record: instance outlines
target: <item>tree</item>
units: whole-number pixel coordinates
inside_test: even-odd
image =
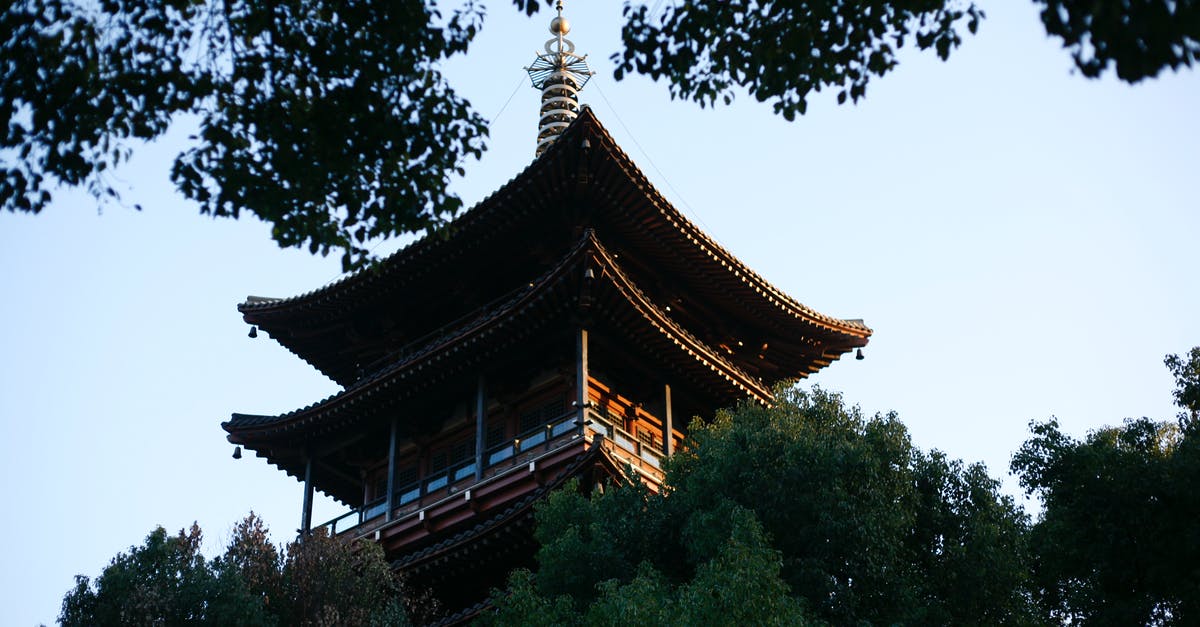
[[[761,101],[770,101],[775,111],[790,120],[806,111],[808,95],[826,88],[836,90],[838,103],[862,99],[871,77],[881,77],[897,66],[897,51],[912,41],[920,50],[933,49],[943,61],[962,41],[962,25],[973,35],[985,13],[968,0],[934,0],[901,4],[884,0],[849,0],[781,2],[769,0],[761,2],[686,2],[667,6],[661,14],[626,3],[627,23],[623,30],[624,50],[613,57],[621,62],[616,77],[632,71],[667,80],[672,95],[707,105],[731,101],[738,87]],[[1098,77],[1112,65],[1120,79],[1132,83],[1158,75],[1164,68],[1190,67],[1200,54],[1200,4],[1193,0],[1034,0],[1042,9],[1042,20],[1049,35],[1061,38],[1084,76]]]
[[[812,623],[806,618],[801,602],[791,596],[781,577],[779,552],[769,546],[760,524],[749,510],[737,510],[732,513],[729,535],[712,558],[699,566],[691,579],[677,586],[647,561],[640,562],[633,577],[626,582],[613,577],[595,584],[591,602],[581,606],[568,594],[554,595],[539,588],[529,571],[517,570],[510,579],[508,592],[493,594],[496,612],[483,615],[479,622],[485,625],[689,625],[718,624],[799,626]],[[541,575],[544,582],[553,575],[546,573]],[[583,502],[575,505],[586,509],[589,505]]]
[[[5,164],[0,182],[0,203],[9,210],[40,212],[50,201],[54,184],[85,185],[97,197],[117,196],[107,172],[130,156],[132,141],[158,138],[181,116],[197,117],[200,129],[193,145],[175,159],[170,177],[185,197],[198,203],[203,214],[234,217],[247,210],[272,224],[272,237],[282,246],[307,246],[313,252],[341,251],[347,268],[366,260],[365,239],[419,230],[445,220],[462,206],[445,188],[464,157],[481,155],[487,126],[451,88],[438,69],[439,62],[466,49],[483,17],[482,8],[469,2],[445,18],[434,2],[286,0],[279,2],[173,0],[77,2],[73,0],[28,0],[7,3],[0,17],[0,32],[10,33],[0,47],[0,149],[12,150],[18,158]]]
[[[1085,76],[1097,77],[1112,67],[1121,80],[1131,83],[1154,77],[1167,68],[1190,67],[1200,56],[1200,5],[1194,0],[1163,1],[1151,0],[1110,0],[1092,1],[1070,0],[1035,0],[1035,4],[1044,7],[1040,16],[1048,34],[1062,39],[1064,47],[1070,50],[1076,65]]]
[[[1188,412],[1185,416],[1181,414],[1181,421],[1187,419],[1195,423],[1200,413],[1200,347],[1193,347],[1186,355],[1184,359],[1177,355],[1167,355],[1163,362],[1176,380],[1176,388],[1173,394],[1176,404]]]
[[[1194,624],[1200,617],[1200,538],[1194,523],[1200,516],[1200,499],[1193,484],[1200,473],[1200,430],[1186,413],[1176,422],[1156,422],[1147,418],[1127,419],[1122,426],[1095,430],[1081,442],[1062,433],[1056,420],[1031,424],[1032,437],[1013,456],[1012,469],[1028,493],[1039,496],[1044,509],[1030,536],[1036,557],[1034,572],[1039,601],[1057,619],[1083,624]],[[1198,380],[1199,368],[1186,368],[1178,356],[1168,356],[1167,364],[1177,376],[1176,398],[1183,407]]]
[[[668,462],[664,495],[651,493],[636,480],[586,496],[569,490],[552,495],[537,511],[537,576],[521,575],[498,600],[502,624],[509,609],[548,608],[586,617],[623,616],[623,612],[679,614],[723,577],[735,598],[756,599],[750,606],[765,608],[758,621],[774,615],[833,624],[1035,624],[1039,620],[1030,599],[1025,517],[980,466],[968,466],[916,450],[895,415],[865,417],[834,393],[781,389],[772,408],[749,403],[719,414],[711,424],[692,423],[689,444]],[[708,620],[728,624],[729,607],[713,606]],[[652,589],[659,601],[642,600],[643,591]],[[735,562],[743,564],[735,577],[730,574]]]
[[[235,217],[247,211],[270,223],[274,240],[284,247],[307,247],[314,253],[340,252],[345,270],[371,260],[365,241],[442,226],[462,208],[461,200],[446,189],[451,175],[485,149],[486,122],[455,92],[439,71],[442,61],[467,50],[484,19],[484,7],[475,0],[462,0],[445,16],[435,0],[287,0],[264,3],[245,0],[13,0],[0,13],[0,89],[0,205],[9,211],[38,212],[50,203],[55,185],[84,186],[99,199],[119,197],[110,172],[128,157],[136,141],[158,138],[179,118],[197,119],[200,129],[191,146],[175,159],[170,178],[205,215]],[[666,81],[671,94],[707,105],[730,101],[742,88],[789,120],[806,111],[809,96],[824,89],[836,91],[838,103],[862,99],[870,80],[896,68],[898,49],[911,43],[944,59],[962,42],[962,28],[974,34],[984,13],[968,0],[925,0],[903,3],[878,0],[722,1],[668,3],[661,13],[627,1],[617,79],[633,71]],[[1190,66],[1200,51],[1200,17],[1195,0],[1038,0],[1048,33],[1062,38],[1086,76],[1097,76],[1114,64],[1121,79],[1135,82],[1170,67]],[[512,0],[527,15],[539,10],[539,0]]]
[[[437,614],[438,606],[427,594],[415,593],[392,571],[379,546],[369,542],[354,544],[331,537],[320,530],[288,546],[283,553],[271,542],[262,520],[252,513],[236,525],[225,553],[208,562],[199,552],[202,536],[197,525],[171,538],[161,527],[151,532],[143,545],[118,555],[94,582],[80,575],[74,588],[65,595],[59,620],[64,626],[81,625],[153,624],[274,625],[408,625],[410,616],[420,623]]]
[[[194,524],[189,530],[170,537],[160,526],[150,533],[143,544],[115,557],[94,582],[83,576],[77,576],[75,587],[65,595],[59,620],[63,626],[182,624],[229,624],[262,625],[271,623],[261,603],[225,572],[214,569],[199,552],[202,539],[200,528]]]

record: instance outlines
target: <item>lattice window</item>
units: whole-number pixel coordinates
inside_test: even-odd
[[[520,419],[520,433],[526,433],[545,426],[565,414],[565,401],[560,397],[548,401],[545,403],[523,413]]]
[[[415,465],[411,465],[406,467],[397,469],[396,474],[396,479],[395,484],[397,489],[401,489],[410,484],[415,483],[418,479],[418,467]]]
[[[485,441],[488,448],[499,445],[507,440],[506,426],[505,421],[501,420],[494,420],[490,422],[487,428]]]

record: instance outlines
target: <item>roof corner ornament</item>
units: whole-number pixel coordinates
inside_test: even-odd
[[[551,20],[549,30],[555,37],[546,41],[543,53],[539,53],[532,64],[526,68],[534,88],[540,89],[542,93],[536,153],[539,157],[568,125],[578,116],[580,109],[578,93],[594,73],[588,66],[587,55],[579,56],[574,53],[576,45],[564,36],[570,32],[570,22],[562,16],[563,2],[558,0],[556,7],[558,15]]]

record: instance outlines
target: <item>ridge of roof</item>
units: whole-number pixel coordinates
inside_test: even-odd
[[[354,291],[360,284],[363,289],[386,276],[403,274],[402,269],[455,240],[454,233],[482,220],[503,205],[494,200],[509,194],[533,177],[532,170],[548,167],[554,157],[567,150],[574,136],[589,132],[607,148],[623,173],[639,188],[645,191],[650,202],[660,215],[677,229],[686,241],[727,270],[738,280],[753,290],[770,304],[794,318],[837,332],[861,338],[869,337],[873,332],[861,319],[845,319],[827,315],[801,303],[773,285],[730,252],[673,206],[619,145],[590,108],[584,106],[579,115],[551,146],[502,186],[443,227],[451,236],[437,237],[429,233],[373,265],[343,276],[323,286],[293,297],[272,299],[257,297],[249,298],[237,307],[244,314],[303,305],[348,286]]]

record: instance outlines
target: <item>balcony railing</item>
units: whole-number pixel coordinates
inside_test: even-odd
[[[592,408],[587,411],[589,429],[610,439],[615,446],[618,456],[624,456],[629,461],[638,460],[656,469],[661,470],[664,453],[656,447],[648,445],[638,440],[631,434],[618,425],[622,424],[623,420],[613,416],[602,410]]]
[[[500,467],[516,465],[512,460],[520,454],[541,448],[548,451],[571,441],[561,437],[578,431],[577,413],[573,410],[553,420],[548,424],[526,432],[510,440],[486,450],[483,457],[485,471]],[[394,506],[401,507],[442,491],[455,484],[476,474],[476,463],[473,458],[430,475],[422,480],[405,486],[396,492]],[[320,525],[314,528],[326,527],[331,535],[347,533],[364,524],[373,521],[387,513],[387,497],[380,497]]]

